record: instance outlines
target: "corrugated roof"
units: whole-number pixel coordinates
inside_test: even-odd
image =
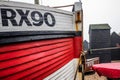
[[[91,29],[111,29],[111,27],[107,24],[90,24],[89,27]]]

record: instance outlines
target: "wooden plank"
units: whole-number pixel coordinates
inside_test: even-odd
[[[9,80],[10,79],[15,79],[13,80],[23,78],[27,78],[32,75],[36,73],[36,72],[46,68],[54,64],[55,63],[60,63],[57,61],[62,61],[65,62],[63,61],[65,58],[66,57],[69,55],[67,53],[66,55],[59,57],[55,59],[49,61],[42,64],[38,64],[32,67],[31,66],[33,65],[30,65],[31,63],[29,63],[25,65],[30,67],[28,68],[27,68],[24,70],[20,72],[7,77],[4,77],[4,78]],[[32,62],[32,63],[36,63],[37,62]],[[23,66],[22,65],[22,67],[23,67]],[[54,65],[54,67],[55,67],[55,66]]]
[[[11,60],[0,62],[1,65],[0,66],[1,69],[8,68],[13,66],[13,67],[18,65],[23,64],[34,61],[35,60],[41,59],[45,57],[53,55],[57,53],[60,53],[64,51],[65,52],[67,52],[73,49],[69,48],[72,46],[70,45],[66,46],[64,47],[66,48],[61,48],[63,47],[55,49],[49,51],[43,52],[38,52],[38,53],[26,56],[25,57],[17,58]]]
[[[44,43],[46,42],[48,43],[44,44],[45,45],[37,43],[40,45],[37,45],[36,41],[34,46],[34,43],[32,44],[33,46],[22,44],[26,46],[23,49],[21,44],[20,47],[16,45],[19,48],[15,48],[12,46],[10,46],[12,49],[11,48],[9,52],[9,50],[3,54],[0,54],[3,56],[0,56],[1,57],[0,68],[0,79],[8,80],[13,79],[11,80],[27,78],[31,79],[33,78],[38,79],[40,78],[37,76],[41,75],[42,77],[40,79],[42,79],[54,72],[60,68],[74,58],[73,40],[72,38],[67,38],[69,39],[64,38],[66,39],[55,39],[58,41],[53,41],[54,43],[50,43],[52,42],[52,40],[44,41]],[[7,49],[7,47],[4,47],[4,49]],[[43,44],[43,41],[40,42],[40,43],[42,42]],[[17,49],[19,50],[14,50]],[[16,55],[19,54],[21,55]],[[28,42],[27,44],[29,44]],[[34,74],[36,75],[33,75]],[[34,76],[31,76],[32,75]]]

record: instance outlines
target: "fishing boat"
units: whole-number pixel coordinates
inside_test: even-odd
[[[73,6],[73,11],[67,11],[40,5],[35,4],[31,4],[19,2],[5,1],[1,1],[0,4],[0,80],[74,80],[76,79],[76,75],[79,59],[82,49],[82,38],[83,40],[82,33],[83,30],[82,25],[83,20],[82,18],[83,14],[82,13],[82,6],[81,2],[76,2]]]

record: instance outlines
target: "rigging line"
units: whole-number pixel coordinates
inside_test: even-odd
[[[52,8],[57,8],[68,7],[73,6],[73,4],[71,4],[69,5],[59,6],[55,6]]]

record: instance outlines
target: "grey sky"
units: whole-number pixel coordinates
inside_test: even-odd
[[[90,40],[88,38],[88,34],[89,24],[94,24],[107,23],[111,26],[112,30],[111,28],[111,34],[114,31],[118,33],[120,32],[120,21],[119,23],[120,15],[120,0],[82,0],[84,13],[84,39]],[[49,6],[57,6],[61,5],[74,4],[72,3],[76,2],[80,0],[42,0],[42,2],[40,2],[44,5]],[[9,0],[12,1],[17,1],[30,3],[34,3],[34,0]],[[70,8],[64,8],[69,11],[72,9]]]

